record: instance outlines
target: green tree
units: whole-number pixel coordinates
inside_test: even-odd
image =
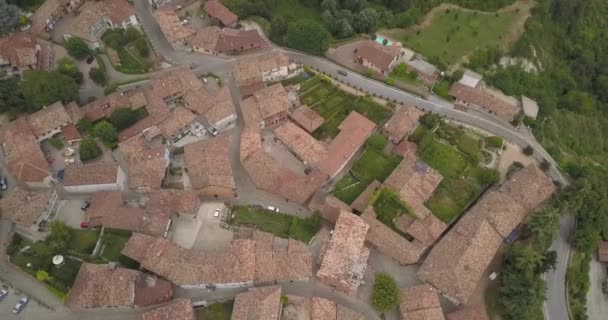
[[[426,127],[430,129],[434,129],[437,125],[441,123],[441,118],[442,117],[437,114],[429,113],[424,114],[420,119],[420,123]]]
[[[83,74],[78,68],[73,60],[67,57],[63,57],[57,61],[58,65],[58,70],[59,72],[68,76],[72,78],[78,84],[82,84],[83,82]]]
[[[527,232],[530,233],[542,249],[547,249],[555,237],[559,226],[560,216],[559,212],[556,208],[548,207],[535,212],[531,217],[525,227]]]
[[[17,78],[11,77],[6,77],[5,74],[0,73],[0,113],[8,112],[19,113],[28,111],[30,108],[29,104],[26,101],[22,93],[22,87],[21,83]]]
[[[135,27],[131,26],[129,26],[126,30],[124,34],[127,42],[131,42],[136,40],[142,37],[142,35]]]
[[[118,138],[118,134],[116,129],[110,122],[106,121],[101,121],[94,125],[93,130],[93,135],[101,139],[107,147],[111,148],[115,147]]]
[[[394,309],[397,305],[399,301],[399,290],[395,281],[389,274],[383,273],[376,273],[372,290],[372,295],[371,299],[372,305],[375,309],[381,312],[388,311]]]
[[[80,141],[80,145],[79,149],[80,159],[83,161],[94,159],[101,155],[102,152],[96,141],[93,138],[87,137]]]
[[[356,14],[353,22],[353,26],[356,31],[360,33],[371,33],[375,32],[378,25],[379,15],[375,9],[371,8],[365,8]]]
[[[78,123],[78,127],[82,130],[87,133],[91,133],[93,128],[93,124],[92,123],[89,119],[85,118],[82,118]]]
[[[498,182],[500,178],[500,175],[498,171],[494,169],[482,168],[481,170],[480,168],[479,180],[482,185],[486,185],[487,186],[492,185]]]
[[[287,45],[292,48],[316,55],[322,55],[327,49],[329,45],[330,35],[328,31],[320,24],[314,20],[306,19],[302,19],[289,23],[287,33]]]
[[[110,123],[119,131],[127,128],[136,123],[138,119],[136,113],[130,109],[126,108],[119,108],[112,112],[109,118]]]
[[[150,54],[150,49],[147,40],[144,38],[138,38],[133,44],[136,49],[139,53],[141,55],[144,57],[148,57]]]
[[[89,76],[92,81],[101,86],[105,86],[107,83],[107,76],[105,70],[101,68],[96,67],[89,69]]]
[[[11,4],[7,4],[6,0],[0,0],[0,32],[9,31],[18,26],[19,22],[19,15],[20,11],[17,6]]]
[[[91,52],[87,44],[81,39],[77,37],[71,37],[65,41],[65,46],[69,54],[73,57],[78,60],[82,60],[86,58]]]
[[[49,143],[57,150],[61,150],[63,147],[64,146],[62,140],[58,138],[54,137],[50,139],[49,138]]]
[[[23,94],[26,100],[27,104],[31,105],[36,108],[48,105],[57,101],[62,101],[66,103],[77,99],[79,87],[77,83],[70,77],[57,71],[50,72],[40,71],[26,71],[21,84]]]
[[[287,17],[280,15],[282,16],[276,16],[272,18],[270,27],[269,38],[275,43],[279,45],[286,45],[286,39],[288,27]]]
[[[116,50],[120,49],[128,43],[127,39],[123,33],[124,32],[122,32],[118,30],[108,30],[103,34],[102,39],[105,44],[110,47]]]
[[[36,274],[36,279],[39,281],[44,282],[48,282],[51,278],[47,271],[43,270],[38,270]]]

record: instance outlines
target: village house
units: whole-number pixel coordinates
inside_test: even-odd
[[[125,173],[118,164],[106,162],[97,162],[88,164],[74,165],[70,165],[65,168],[63,183],[65,191],[77,193],[90,193],[100,191],[120,191],[125,189],[127,177]]]
[[[405,288],[401,290],[399,307],[402,319],[442,320],[445,320],[444,314],[439,301],[438,292],[432,287],[426,284],[413,287]]]
[[[340,172],[344,169],[356,153],[364,144],[375,129],[375,124],[356,111],[352,111],[342,122],[338,127],[340,131],[338,135],[330,142],[327,148],[328,156],[319,163],[319,169],[323,172],[331,177],[335,177]]]
[[[232,312],[231,320],[279,320],[282,314],[281,291],[281,286],[268,286],[266,287],[251,288],[247,291],[236,295]]]
[[[503,242],[520,223],[524,220],[528,213],[549,198],[555,189],[552,180],[533,163],[516,172],[498,188],[485,194],[456,224],[434,247],[417,273],[419,277],[439,290],[442,294],[458,304],[468,302],[483,274]]]
[[[43,220],[47,220],[54,210],[57,202],[57,192],[49,190],[35,192],[18,187],[6,194],[0,200],[0,207],[3,217],[20,226],[34,231],[38,231],[38,226]]]
[[[118,267],[114,264],[101,265],[84,262],[81,267],[75,280],[66,304],[70,309],[91,308],[130,307],[136,306],[141,307],[168,302],[173,298],[174,290],[172,285],[165,280],[134,270]]]
[[[458,310],[452,312],[446,315],[446,320],[488,320],[488,318],[483,310],[481,306],[466,306]]]
[[[400,55],[400,48],[395,45],[391,45],[385,46],[373,40],[365,40],[355,51],[356,62],[367,68],[387,76],[391,71]]]
[[[414,56],[412,59],[406,62],[409,72],[414,72],[417,74],[417,78],[428,85],[432,85],[438,78],[440,74],[439,70],[436,66],[417,56]]]
[[[183,25],[176,11],[169,7],[164,7],[154,12],[154,16],[159,26],[161,31],[174,50],[187,50],[190,46],[190,42],[196,31],[188,25]]]
[[[312,297],[310,300],[310,315],[311,313],[310,320],[363,320],[364,318],[363,314],[357,312],[333,301],[318,297]]]
[[[54,57],[52,48],[47,44],[36,39],[33,35],[26,33],[15,33],[0,39],[0,72],[4,72],[8,75],[15,76],[21,76],[24,71],[32,70],[51,71]]]
[[[289,109],[291,105],[289,101],[287,93],[281,83],[277,83],[273,85],[257,91],[250,97],[241,102],[241,106],[243,113],[247,113],[248,120],[251,120],[259,123],[259,128],[263,128],[269,126],[280,123],[287,118]]]
[[[292,112],[289,116],[293,121],[309,133],[313,133],[317,129],[324,123],[324,119],[316,112],[309,107],[305,105],[301,105],[292,111]]]
[[[219,28],[215,26],[209,26],[197,31],[193,37],[191,42],[194,51],[210,54],[238,54],[252,51],[267,48],[268,44],[264,40],[257,30],[241,30],[229,28]]]
[[[148,191],[160,188],[164,180],[170,161],[168,148],[162,144],[151,144],[144,134],[142,133],[118,144],[118,149],[126,165],[126,168],[129,188],[139,191]]]
[[[467,69],[462,78],[450,87],[449,94],[456,99],[455,107],[463,109],[471,108],[480,109],[496,115],[508,121],[513,121],[522,110],[521,103],[516,98],[508,96],[496,89],[486,86],[482,80],[482,76]]]
[[[41,33],[49,32],[54,28],[55,24],[61,20],[65,15],[72,12],[82,4],[84,0],[48,0],[43,2],[30,19],[31,21],[31,33],[36,36],[43,34]]]
[[[354,294],[362,283],[369,255],[369,249],[364,246],[366,236],[369,226],[366,222],[359,217],[351,213],[343,211],[338,218],[333,234],[330,240],[324,247],[321,252],[322,260],[318,271],[317,276],[322,282],[348,294]]]
[[[203,87],[186,92],[183,98],[184,102],[184,106],[202,118],[214,128],[219,131],[229,128],[236,123],[237,117],[231,95],[228,86],[223,86],[213,92]]]
[[[168,117],[161,122],[157,124],[157,126],[165,140],[168,145],[172,145],[190,132],[190,128],[192,124],[196,121],[196,117],[194,113],[187,109],[183,107],[176,107],[169,115]]]
[[[3,147],[5,154],[8,170],[17,181],[32,187],[49,187],[54,180],[52,171],[50,165],[41,149],[38,141],[25,117],[21,117],[9,124],[4,137]]]
[[[137,320],[194,320],[196,319],[194,310],[190,299],[185,298],[181,298],[176,300],[170,304],[150,311],[145,312],[141,314],[137,317]]]
[[[66,40],[72,37],[77,37],[83,39],[91,49],[101,48],[103,44],[100,38],[107,29],[125,29],[131,26],[138,26],[139,24],[133,8],[127,0],[103,0],[101,1],[85,1],[78,10],[79,13],[77,17],[71,21],[63,36]]]
[[[407,106],[403,105],[396,108],[398,108],[382,128],[381,132],[385,136],[394,144],[398,144],[405,138],[415,129],[419,119],[425,114],[416,108],[408,105]]]
[[[231,198],[236,196],[236,189],[231,162],[229,156],[229,135],[222,135],[217,137],[186,145],[184,148],[184,153],[185,169],[189,179],[192,189],[203,195],[207,196],[227,198]]]
[[[286,121],[274,130],[275,136],[279,140],[293,153],[306,165],[315,167],[318,166],[321,161],[327,157],[327,146],[323,143],[318,141],[304,130],[290,121]]]
[[[125,108],[133,110],[146,106],[147,102],[143,92],[140,90],[135,90],[124,93],[122,92],[115,92],[88,103],[80,108],[85,117],[92,122],[94,122],[104,118],[108,118],[111,114],[111,113],[120,108]]]
[[[212,18],[215,23],[223,27],[236,27],[238,20],[238,16],[232,12],[227,8],[218,0],[209,0],[204,3],[203,9],[208,16]]]
[[[240,58],[233,66],[233,75],[240,90],[241,96],[246,97],[252,94],[258,90],[264,87],[264,83],[280,81],[298,75],[303,69],[294,63],[290,63],[286,55],[278,52],[272,52],[266,54],[255,56]]]
[[[43,141],[48,139],[57,134],[62,132],[62,128],[69,124],[74,124],[72,119],[61,102],[58,101],[50,105],[44,107],[40,110],[27,116],[27,120],[38,142],[39,141]]]

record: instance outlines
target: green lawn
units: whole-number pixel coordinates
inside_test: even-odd
[[[383,136],[375,134],[368,139],[366,144],[366,148],[360,158],[356,161],[347,175],[337,182],[332,193],[335,197],[348,204],[350,204],[362,193],[369,184],[375,180],[382,182],[387,178],[403,159],[401,155],[387,155],[381,150],[387,142]]]
[[[393,221],[398,217],[403,214],[408,214],[410,211],[407,206],[407,205],[402,202],[397,194],[387,188],[383,188],[376,196],[375,200],[373,202],[373,207],[379,221],[397,231],[394,225]]]
[[[497,16],[493,14],[483,14],[458,10],[452,10],[448,12],[438,13],[434,18],[430,26],[420,31],[409,30],[400,34],[405,45],[430,58],[437,58],[445,64],[450,65],[456,62],[461,58],[477,49],[500,44],[502,34],[506,34],[516,21],[518,13],[514,11],[502,13]]]
[[[365,116],[374,123],[379,124],[387,118],[392,111],[374,102],[368,97],[356,97],[339,90],[328,81],[317,75],[301,83],[301,101],[320,114],[325,120],[324,124],[313,133],[314,137],[320,140],[329,141],[338,135],[339,131],[338,127],[345,118],[354,110]]]
[[[234,208],[235,217],[232,222],[237,225],[252,225],[262,231],[271,233],[282,238],[292,238],[303,242],[308,243],[317,232],[321,226],[320,216],[316,215],[308,219],[304,219],[284,214],[273,212],[268,210],[251,207],[238,206]]]
[[[442,123],[435,132],[438,137],[446,141],[468,156],[473,164],[477,164],[482,158],[481,150],[482,142],[482,137],[467,129],[458,127],[450,124]]]
[[[218,303],[212,304],[207,307],[203,308],[196,308],[195,311],[196,320],[230,320],[234,303],[234,301],[233,300],[223,303]]]
[[[104,248],[101,257],[102,257],[109,261],[118,261],[121,255],[121,252],[131,235],[131,231],[117,230],[112,230],[106,229],[103,236],[103,242]]]
[[[418,152],[418,156],[429,165],[440,172],[444,177],[457,177],[461,176],[469,164],[467,158],[462,154],[449,145],[446,145],[436,140],[432,134],[427,134],[419,144]]]
[[[421,86],[426,85],[419,80],[416,73],[409,72],[406,63],[399,63],[393,70],[389,75],[389,78],[399,81],[411,84],[415,86]]]
[[[72,232],[73,236],[69,246],[69,250],[72,250],[81,254],[88,255],[92,253],[94,249],[100,233],[100,229],[93,229],[79,230],[73,229]]]

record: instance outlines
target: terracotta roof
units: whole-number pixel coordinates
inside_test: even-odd
[[[183,298],[176,300],[170,304],[144,313],[138,316],[137,320],[195,320],[195,313],[193,309],[191,301],[188,299]]]
[[[446,315],[446,320],[486,320],[488,319],[486,315],[481,306],[466,306],[458,310],[450,313]]]
[[[18,187],[7,193],[6,192],[1,200],[0,198],[0,207],[3,217],[8,219],[13,222],[28,227],[35,223],[36,221],[47,209],[51,195],[53,191],[48,190],[37,192],[26,190]]]
[[[133,270],[122,268],[116,268],[109,265],[100,265],[87,263],[83,263],[71,289],[69,298],[66,304],[71,308],[87,308],[129,306],[134,305],[135,285],[136,279],[140,276],[140,272]]]
[[[155,190],[150,193],[150,198],[146,206],[148,212],[157,212],[161,215],[168,217],[175,213],[193,215],[197,213],[200,203],[197,192],[192,191],[170,190]]]
[[[30,127],[27,122],[26,118],[21,117],[9,124],[4,139],[6,159],[10,173],[15,177],[18,182],[28,182],[39,183],[44,181],[48,177],[52,175],[51,169]]]
[[[134,9],[127,0],[103,0],[103,7],[104,13],[112,22],[115,25],[121,26],[122,22],[131,16],[136,14]]]
[[[228,26],[233,24],[238,21],[238,16],[233,13],[227,8],[218,0],[208,0],[204,5],[203,10],[209,15],[214,18],[219,20],[223,25]]]
[[[235,189],[235,184],[229,154],[229,146],[230,144],[228,135],[221,136],[186,145],[184,149],[184,154],[185,164],[193,189],[201,189],[212,186]]]
[[[133,91],[125,93],[115,92],[111,94],[89,103],[82,107],[82,111],[89,120],[93,122],[103,118],[109,117],[114,110],[121,108],[125,108],[136,109],[144,106],[146,101],[141,100],[139,91]]]
[[[31,30],[32,34],[37,35],[45,31],[46,23],[47,19],[59,12],[67,3],[69,1],[63,0],[48,0],[43,2],[30,19],[32,25]]]
[[[279,52],[270,52],[272,53],[267,53],[256,56],[246,57],[240,58],[233,66],[233,72],[235,80],[239,86],[243,86],[255,84],[263,81],[262,74],[265,72],[269,72],[272,70],[277,70],[282,67],[287,67],[289,63],[288,57]]]
[[[160,95],[161,91],[156,91],[155,87],[146,87],[143,91],[143,96],[145,97],[146,105],[146,109],[149,114],[149,116],[153,118],[155,123],[159,123],[168,117],[171,113],[170,109],[168,105]]]
[[[427,284],[403,289],[402,288],[400,298],[400,311],[403,319],[422,320],[443,320],[445,319],[440,305],[437,290]]]
[[[413,264],[419,261],[425,247],[423,247],[410,242],[381,222],[376,219],[376,215],[371,206],[360,217],[367,222],[370,227],[365,240],[368,242],[380,252],[394,259],[403,265]]]
[[[183,41],[190,37],[194,35],[195,31],[192,27],[181,25],[181,21],[178,15],[174,10],[168,9],[159,9],[153,14],[162,32],[170,44],[173,44],[179,41]]]
[[[384,182],[384,185],[395,191],[404,202],[412,208],[413,212],[421,220],[432,213],[423,205],[431,196],[434,191],[443,179],[439,172],[429,166],[421,160],[414,156],[406,158],[400,163]]]
[[[358,288],[360,279],[357,279],[357,275],[362,276],[367,264],[367,260],[369,256],[369,251],[364,245],[365,240],[369,225],[361,218],[351,213],[342,211],[336,223],[333,235],[324,254],[317,276],[324,282],[350,292],[354,291]]]
[[[155,126],[156,120],[151,116],[147,116],[129,127],[121,131],[118,136],[118,142],[122,142],[131,138],[141,133],[145,130],[154,126],[154,127],[159,128]],[[160,135],[160,130],[159,133]]]
[[[473,292],[487,267],[502,243],[503,236],[507,234],[525,218],[525,211],[531,210],[546,200],[555,189],[549,177],[532,164],[516,173],[495,192],[490,192],[477,202],[442,239],[433,249],[417,273],[420,277],[459,302],[466,303]],[[524,211],[517,205],[523,205]]]
[[[321,160],[328,156],[327,153],[327,148],[325,144],[317,140],[308,133],[290,121],[286,121],[274,131],[277,138],[288,147],[301,159],[309,165],[317,166]]]
[[[399,48],[395,46],[385,46],[376,42],[373,40],[367,40],[357,49],[356,56],[357,58],[366,60],[373,65],[381,70],[386,71],[390,69],[391,65],[399,55]]]
[[[362,314],[355,311],[333,301],[318,297],[311,297],[311,316],[310,320],[363,320],[364,318]]]
[[[156,74],[152,77],[149,88],[151,93],[152,92],[163,99],[166,99],[183,95],[190,90],[202,87],[204,85],[188,67],[178,67],[165,72]]]
[[[69,123],[61,127],[61,131],[66,141],[70,142],[80,140],[81,138],[80,132],[79,132],[77,127],[72,123]]]
[[[247,158],[257,151],[262,149],[262,145],[260,136],[259,131],[253,129],[249,129],[245,128],[241,134],[240,154],[241,162]]]
[[[161,134],[167,139],[169,139],[179,134],[195,120],[196,120],[196,116],[189,110],[185,108],[177,106],[166,119],[156,125],[160,130]]]
[[[456,81],[449,90],[449,94],[457,99],[480,107],[492,112],[510,121],[521,111],[521,109],[516,99],[510,98],[499,92],[485,87],[476,87],[474,88]]]
[[[227,28],[221,29],[215,26],[209,26],[197,31],[192,40],[193,47],[211,51],[215,51],[221,53],[237,53],[265,48],[269,46],[260,35],[257,30],[242,30]]]
[[[417,144],[411,142],[406,139],[404,139],[393,149],[393,153],[398,154],[404,157],[405,158],[411,157],[415,157],[417,152]]]
[[[121,191],[100,191],[92,194],[91,201],[91,205],[85,213],[86,216],[89,221],[92,220],[99,219],[107,215],[112,213],[113,209],[114,209],[123,205],[123,199]]]
[[[78,124],[79,121],[83,118],[84,118],[84,113],[83,111],[74,100],[64,106],[65,111],[67,112],[71,119],[73,124]]]
[[[281,307],[281,286],[270,286],[266,287],[251,288],[246,292],[238,294],[236,296],[232,313],[231,320],[278,320],[280,315]]]
[[[314,111],[310,107],[303,105],[293,110],[290,116],[292,120],[304,129],[310,133],[314,132],[314,131],[324,123],[324,119],[320,115]]]
[[[106,162],[98,162],[79,165],[71,165],[66,167],[63,182],[64,186],[77,186],[88,185],[109,184],[113,184],[117,183],[117,177],[119,168],[117,164]]]
[[[328,145],[328,156],[319,165],[320,170],[332,177],[339,172],[365,142],[375,128],[375,124],[357,112],[353,110],[339,126],[340,132]]]
[[[1,64],[9,64],[13,67],[17,67],[18,68],[30,66],[37,67],[40,59],[39,53],[41,49],[41,47],[33,36],[27,33],[18,32],[3,38],[0,38],[0,60]]]
[[[399,221],[395,221],[396,227],[402,231],[410,235],[422,246],[429,246],[433,244],[441,235],[447,228],[447,225],[440,220],[432,214],[428,214],[425,218],[421,219],[417,219],[413,221],[404,228],[399,228]],[[401,215],[397,220],[405,219],[406,215]]]
[[[262,119],[265,119],[273,116],[281,112],[287,111],[291,105],[289,101],[288,95],[281,83],[277,83],[273,85],[262,89],[254,93],[253,97],[257,103],[258,108]]]
[[[153,275],[146,274],[137,278],[135,285],[135,298],[134,300],[135,306],[142,307],[164,303],[172,300],[174,293],[174,286],[168,281]]]
[[[269,284],[277,281],[296,280],[309,280],[312,276],[312,268],[313,262],[311,252],[305,243],[291,239],[287,240],[273,236],[272,234],[259,231],[254,231],[253,236],[255,243],[255,254],[256,258],[254,283],[259,284]]]
[[[124,159],[127,164],[128,182],[130,188],[135,188],[144,187],[156,189],[160,188],[164,179],[168,165],[168,151],[166,146],[162,145],[154,147],[148,147],[142,134],[140,134],[118,144],[118,148]]]
[[[418,120],[424,113],[412,106],[401,106],[393,115],[384,126],[382,130],[385,135],[394,143],[398,143],[400,141],[414,129],[417,124]]]
[[[235,110],[228,86],[223,86],[215,92],[209,92],[203,87],[189,91],[184,95],[185,107],[202,116],[213,125],[227,118],[235,115]]]
[[[90,42],[94,42],[98,41],[96,34],[92,33],[97,23],[103,20],[104,14],[104,10],[103,12],[104,5],[99,5],[97,1],[85,1],[79,9],[80,13],[73,19],[68,21],[65,33],[81,38]],[[105,4],[106,1],[102,2]]]
[[[138,207],[128,207],[124,206],[122,195],[119,191],[103,191],[94,193],[91,199],[91,206],[86,212],[87,218],[91,226],[103,226],[109,228],[134,231],[143,232],[158,235],[164,235],[164,231],[168,223],[168,219],[158,222],[154,219],[149,219],[152,217],[147,217],[145,211]],[[149,226],[157,222],[159,226]]]
[[[598,245],[598,260],[601,262],[608,262],[608,241],[600,241]]]
[[[54,129],[71,122],[71,119],[60,101],[58,101],[28,116],[28,121],[32,130],[37,137],[41,136],[45,134]]]
[[[368,206],[371,200],[373,194],[381,185],[380,181],[375,180],[369,184],[363,192],[355,199],[351,205],[352,208],[362,213]]]

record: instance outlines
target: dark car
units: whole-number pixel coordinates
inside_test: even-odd
[[[338,70],[337,72],[339,75],[346,76],[348,75],[345,71],[341,70]]]
[[[87,58],[86,61],[87,64],[90,64],[96,59],[92,56],[91,56]]]
[[[5,176],[0,176],[0,190],[5,191],[8,189],[7,180]]]
[[[17,314],[26,306],[30,299],[29,297],[22,297],[18,302],[13,308],[13,310],[12,310],[14,314]]]
[[[85,211],[90,207],[91,203],[90,201],[84,201],[81,207],[81,210]]]

